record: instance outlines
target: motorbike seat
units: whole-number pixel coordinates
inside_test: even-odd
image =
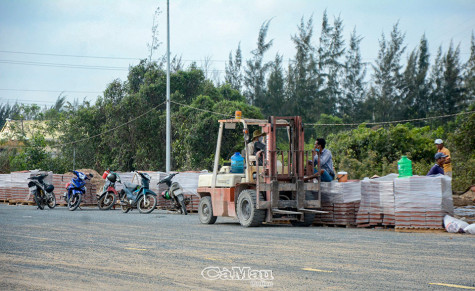
[[[137,189],[138,185],[136,184],[131,183],[127,182],[124,182],[124,186],[128,189],[132,191],[135,191],[133,190]]]

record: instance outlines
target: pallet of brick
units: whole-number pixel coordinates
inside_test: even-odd
[[[395,202],[395,227],[397,228],[443,229],[443,218],[446,214],[453,215],[453,206],[451,184],[451,178],[442,174],[437,176],[415,176],[404,178],[398,178],[394,180]]]
[[[31,198],[29,194],[28,179],[31,175],[30,172],[25,171],[23,172],[14,172],[10,174],[10,186],[9,190],[10,196],[10,202],[27,202]]]
[[[350,226],[356,225],[356,210],[357,212],[356,206],[359,202],[350,202],[346,203],[335,203],[333,206],[333,223],[337,225],[352,225]]]
[[[200,200],[200,198],[198,195],[192,194],[186,194],[185,197],[189,197],[191,200],[189,205],[187,205],[187,209],[191,211],[198,212]]]
[[[397,177],[397,174],[391,174],[386,176],[374,179],[364,179],[361,183],[361,205],[357,215],[357,225],[363,225],[366,227],[371,226],[393,226],[395,222],[394,213],[394,181]]]
[[[85,184],[86,191],[84,195],[82,197],[82,201],[81,203],[85,205],[96,205],[97,203],[97,199],[96,194],[97,190],[95,185],[88,180],[86,180],[86,186]]]
[[[332,182],[323,182],[322,185],[321,192],[322,210],[328,212],[327,214],[317,214],[313,224],[336,225],[356,225],[356,208],[359,208],[359,202],[361,199],[361,185],[360,181],[350,181],[341,183],[334,181]]]
[[[10,174],[0,174],[0,202],[8,202],[9,198],[9,191],[8,194],[7,196],[7,191],[10,187]]]
[[[71,180],[69,176],[61,174],[53,174],[52,177],[52,183],[54,187],[54,192],[57,204],[62,204],[66,203],[63,198],[63,195],[66,191],[66,184],[70,182]]]

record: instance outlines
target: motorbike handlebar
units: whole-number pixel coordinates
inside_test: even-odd
[[[159,184],[165,183],[169,180],[170,180],[179,173],[173,173],[169,175],[168,176],[161,180],[156,184]]]

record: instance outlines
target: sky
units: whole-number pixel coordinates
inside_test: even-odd
[[[0,0],[0,104],[17,102],[51,107],[61,93],[69,101],[80,100],[94,101],[114,79],[126,80],[129,67],[150,56],[147,44],[151,42],[154,13],[158,6],[162,12],[157,18],[158,34],[161,45],[153,55],[155,60],[166,54],[166,17],[167,1],[161,0]],[[273,60],[277,52],[284,56],[284,62],[295,55],[295,49],[290,36],[297,34],[297,28],[302,18],[306,21],[313,16],[314,30],[313,42],[317,45],[323,13],[326,9],[330,22],[340,15],[344,25],[344,37],[347,42],[353,29],[363,37],[360,47],[364,62],[373,62],[377,56],[382,33],[388,38],[394,24],[399,22],[399,28],[405,35],[406,52],[403,57],[404,64],[409,53],[418,46],[424,33],[428,41],[432,63],[440,45],[445,52],[452,41],[455,45],[460,45],[461,61],[465,62],[470,54],[470,40],[475,27],[475,0],[294,0],[170,0],[170,54],[180,56],[186,66],[194,62],[203,67],[208,59],[210,68],[216,72],[213,77],[224,79],[225,64],[231,51],[235,52],[240,42],[244,59],[249,59],[251,50],[255,49],[259,30],[264,21],[271,20],[267,36],[268,40],[273,40],[273,46],[265,56],[266,60]]]

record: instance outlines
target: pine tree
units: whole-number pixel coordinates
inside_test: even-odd
[[[469,104],[473,104],[475,101],[475,38],[472,32],[471,41],[471,53],[469,59],[465,65],[464,70],[463,78],[464,88],[464,96],[465,101]]]
[[[230,52],[229,56],[229,60],[227,64],[225,66],[225,82],[231,85],[232,88],[241,92],[242,80],[241,66],[242,64],[242,56],[241,52],[240,43],[239,44],[233,61],[232,52]]]
[[[444,70],[443,63],[442,48],[443,47],[439,46],[434,63],[432,67],[430,81],[430,90],[429,107],[428,114],[432,117],[438,109],[438,100],[443,99],[443,74]]]
[[[460,48],[458,45],[456,49],[453,48],[452,42],[443,60],[444,66],[444,99],[440,100],[439,104],[440,106],[438,111],[442,113],[450,114],[451,113],[456,113],[464,109],[465,104],[462,92],[462,70],[459,57],[460,53]]]
[[[378,110],[375,113],[376,120],[391,120],[396,118],[400,113],[399,109],[401,104],[402,86],[402,76],[400,72],[402,67],[400,64],[401,55],[405,50],[405,46],[403,46],[404,36],[399,30],[397,22],[393,27],[390,40],[386,41],[385,37],[383,32],[380,42],[379,40],[380,47],[375,65],[373,65],[373,89],[377,103]]]
[[[270,20],[264,22],[261,26],[258,37],[257,48],[251,52],[253,57],[245,63],[247,63],[247,68],[245,69],[244,84],[246,88],[244,92],[249,104],[260,107],[265,102],[266,74],[271,64],[270,62],[264,63],[264,55],[270,48],[272,46],[273,40],[266,42],[266,38],[270,21]]]
[[[315,49],[312,44],[313,28],[313,20],[311,17],[306,24],[303,17],[298,28],[298,33],[292,37],[296,50],[296,55],[289,65],[287,77],[287,96],[289,103],[291,114],[301,116],[308,122],[316,121],[322,112],[318,104],[319,88],[321,82],[318,77],[317,70],[317,64],[315,60]]]
[[[344,77],[342,81],[342,96],[339,103],[340,115],[345,118],[352,121],[361,121],[365,120],[364,116],[361,113],[361,108],[365,95],[365,86],[366,64],[362,62],[362,59],[360,51],[360,44],[363,38],[356,34],[356,29],[354,29],[350,38],[349,48],[346,54],[346,60],[343,73]]]
[[[424,34],[421,39],[418,51],[413,50],[409,56],[407,65],[404,73],[403,92],[401,100],[401,114],[398,118],[418,118],[427,116],[429,105],[429,96],[428,89],[427,74],[429,67],[429,58],[427,41]]]
[[[334,28],[329,25],[326,9],[323,14],[322,20],[322,24],[321,33],[319,40],[318,57],[318,68],[320,72],[324,71],[329,62],[330,56],[330,48],[333,29]]]
[[[429,106],[428,102],[429,98],[429,84],[427,80],[427,77],[429,69],[429,52],[427,40],[424,34],[420,41],[418,59],[417,73],[416,77],[417,89],[416,99],[413,106],[416,106],[416,117],[425,117],[429,110]]]
[[[276,53],[275,59],[270,69],[271,71],[267,83],[266,98],[266,102],[262,110],[263,113],[266,117],[271,115],[278,116],[287,115],[288,112],[286,111],[287,107],[285,103],[284,78],[284,74],[282,68],[282,56]]]
[[[464,109],[466,103],[464,98],[462,85],[462,70],[459,59],[460,51],[459,45],[455,50],[452,43],[451,43],[448,51],[443,56],[442,52],[442,48],[440,47],[437,55],[431,76],[432,87],[431,98],[431,115],[440,115],[456,113]]]
[[[343,78],[343,71],[344,65],[341,60],[345,52],[345,43],[342,36],[343,28],[343,20],[339,17],[334,19],[334,23],[333,30],[331,35],[330,50],[330,56],[328,66],[328,74],[327,91],[328,95],[327,100],[328,104],[332,104],[334,105],[328,108],[330,110],[329,114],[336,114],[337,104],[340,100],[342,95],[342,90],[340,84]]]

